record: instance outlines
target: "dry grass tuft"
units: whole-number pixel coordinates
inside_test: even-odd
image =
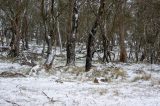
[[[143,71],[143,73],[139,74],[135,77],[134,78],[132,81],[133,82],[140,81],[138,80],[143,80],[147,81],[151,79],[151,74],[149,74]]]
[[[16,72],[6,71],[1,73],[0,72],[0,77],[4,77],[8,78],[9,76],[9,78],[18,77],[26,77],[24,74]]]

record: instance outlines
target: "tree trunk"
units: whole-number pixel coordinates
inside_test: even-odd
[[[28,24],[27,13],[25,13],[24,18],[23,22],[24,20],[23,24],[24,22],[22,29],[23,27],[22,31],[23,29],[22,33],[22,37],[23,35],[22,39],[23,45],[23,49],[25,50],[29,49],[28,40]]]
[[[103,14],[102,20],[101,19],[100,30],[101,30],[101,34],[102,34],[102,43],[103,43],[103,61],[105,63],[105,62],[109,62],[109,60],[108,57],[111,57],[109,56],[110,53],[109,53],[109,40],[107,35],[107,28],[106,28],[106,17],[105,17],[105,14]],[[102,10],[105,11],[105,10]],[[103,8],[104,9],[104,8]]]
[[[46,60],[44,64],[45,67],[48,71],[51,67],[52,68],[53,61],[54,59],[54,55],[52,47],[52,41],[53,33],[54,23],[52,18],[52,26],[51,33],[49,36],[47,33],[47,28],[46,17],[44,11],[45,11],[44,8],[44,0],[42,0],[42,13],[43,21],[45,32],[45,39],[47,46],[47,56]],[[54,0],[52,0],[52,11],[53,13]],[[53,18],[53,14],[52,12],[52,16]]]
[[[11,41],[10,45],[11,49],[8,55],[12,56],[10,57],[15,57],[19,56],[19,51],[20,47],[19,49],[20,42],[20,38],[19,25],[19,19],[17,16],[16,19],[12,21],[11,22],[12,28],[12,32],[13,32]]]
[[[13,33],[12,40],[10,44],[11,49],[9,54],[11,57],[15,57],[19,56],[20,50],[20,46],[21,32],[20,28],[21,16],[20,18],[21,14],[18,9],[20,9],[21,5],[21,1],[19,0],[17,0],[16,4],[18,8],[16,11],[17,15],[12,19],[11,20],[12,31]]]
[[[94,43],[95,35],[97,31],[97,28],[99,24],[101,17],[104,11],[103,12],[104,5],[104,1],[106,0],[101,0],[100,2],[100,6],[98,12],[98,14],[95,21],[93,26],[89,34],[87,46],[87,52],[86,61],[85,70],[86,72],[89,71],[92,66],[92,56],[94,49]]]
[[[124,1],[124,2],[121,3],[121,8],[120,6],[121,11],[120,16],[121,20],[120,21],[119,31],[120,41],[120,62],[127,62],[127,55],[125,45],[125,28],[124,23],[125,19],[124,21],[125,16],[124,18],[125,6],[124,8],[125,5],[125,0]]]
[[[57,29],[59,40],[60,52],[61,55],[62,53],[62,42],[60,30],[59,21],[57,18]]]
[[[120,62],[127,62],[127,55],[124,41],[125,41],[123,28],[121,29],[120,30]],[[122,26],[121,25],[121,27],[122,27]]]
[[[52,48],[52,41],[50,36],[48,35],[45,36],[45,37],[47,45],[47,57],[45,63],[44,62],[45,67],[47,70],[51,68],[53,63],[54,58],[54,54]]]
[[[58,35],[59,43],[60,50],[60,54],[62,54],[62,39],[60,29],[59,17],[56,18],[56,26]],[[57,8],[58,12],[57,10],[57,16],[58,16],[60,10],[59,9],[60,5],[60,1],[58,0],[57,3],[58,7]]]
[[[74,65],[75,65],[75,52],[76,40],[76,36],[78,25],[79,11],[78,0],[75,0],[73,8],[72,22],[72,29],[70,35],[68,35],[68,37],[67,41],[68,39],[67,44],[67,65],[66,63],[67,66]],[[74,1],[71,0],[70,2],[70,6],[72,7],[72,2]],[[69,8],[71,9],[70,12],[71,10],[72,12],[72,8]],[[71,12],[70,14],[72,14]]]

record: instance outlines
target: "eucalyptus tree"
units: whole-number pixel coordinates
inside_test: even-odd
[[[69,0],[69,15],[68,19],[69,17],[68,21],[69,29],[68,28],[69,32],[67,38],[67,64],[65,65],[75,65],[75,55],[77,54],[75,54],[76,38],[77,30],[78,26],[79,14],[79,5],[80,7],[79,2],[80,4],[79,0]],[[72,16],[72,20],[71,22],[71,18]]]
[[[12,32],[12,38],[10,43],[10,47],[11,49],[9,55],[13,57],[19,56],[20,50],[20,43],[22,36],[22,23],[24,15],[26,11],[27,5],[26,5],[28,1],[22,0],[2,0],[1,3],[0,8],[1,6],[1,12],[2,10],[5,15],[7,19],[6,23],[7,22],[10,24],[7,26],[11,28],[9,28]]]
[[[100,2],[100,6],[98,12],[98,13],[95,20],[91,30],[88,36],[88,40],[87,44],[86,48],[87,46],[87,51],[86,60],[85,71],[89,71],[92,66],[92,56],[94,49],[95,33],[96,35],[98,25],[100,24],[100,21],[104,12],[104,11],[103,7],[104,9],[105,0],[101,0]]]

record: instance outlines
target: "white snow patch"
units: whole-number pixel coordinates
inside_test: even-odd
[[[15,103],[21,106],[78,106],[133,106],[131,105],[140,106],[160,106],[160,83],[158,83],[160,76],[160,65],[152,65],[152,71],[150,71],[151,65],[143,64],[123,64],[125,63],[118,64],[114,64],[110,63],[105,65],[97,65],[97,70],[101,72],[104,67],[119,67],[126,71],[128,75],[127,80],[123,82],[118,81],[108,82],[93,83],[93,81],[82,81],[75,78],[78,77],[68,73],[63,70],[57,70],[57,73],[54,75],[48,76],[20,78],[0,78],[0,106],[11,106]],[[141,80],[134,82],[130,82],[129,78],[130,79],[136,75],[136,70],[143,70],[151,74],[153,79],[147,81]],[[10,63],[0,63],[0,71],[10,70],[14,69],[17,70],[23,67],[15,63],[14,64]],[[38,65],[34,67],[33,66],[32,70],[37,70],[41,67]],[[83,73],[82,78],[86,77]],[[93,72],[87,72],[88,75]],[[152,83],[156,81],[156,84]]]

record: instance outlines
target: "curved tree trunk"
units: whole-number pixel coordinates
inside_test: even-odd
[[[100,2],[100,6],[98,12],[98,14],[95,21],[93,26],[89,34],[87,45],[87,52],[86,61],[85,70],[86,72],[89,71],[92,66],[92,56],[94,49],[94,43],[95,35],[97,31],[97,28],[100,22],[101,17],[104,11],[103,12],[104,8],[103,10],[104,6],[104,1],[106,0],[101,0]]]

